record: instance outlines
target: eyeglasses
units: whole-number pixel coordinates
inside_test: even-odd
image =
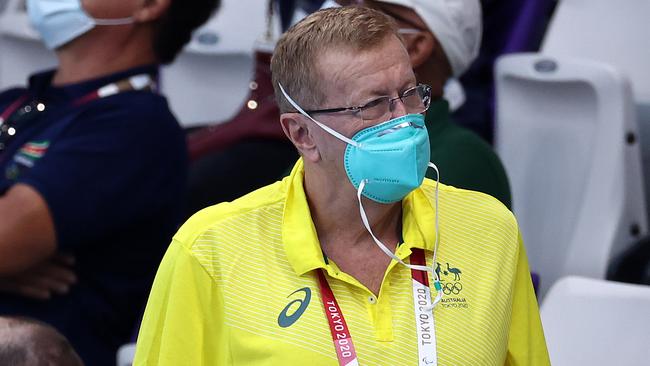
[[[431,100],[431,86],[424,84],[419,84],[418,86],[410,88],[397,97],[382,96],[367,103],[361,106],[335,108],[315,110],[309,110],[305,112],[309,114],[328,113],[335,113],[349,111],[358,114],[365,121],[375,121],[385,119],[389,119],[394,109],[394,105],[397,100],[400,100],[408,114],[417,114],[425,112],[429,107]]]

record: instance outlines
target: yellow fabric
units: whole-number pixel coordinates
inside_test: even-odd
[[[161,265],[152,289],[138,339],[135,365],[338,365],[314,270],[323,268],[348,324],[361,365],[417,365],[417,346],[410,270],[393,261],[387,270],[378,298],[357,281],[323,258],[302,186],[303,170],[300,160],[289,177],[234,201],[214,206],[195,215],[177,233]],[[439,365],[548,365],[549,361],[526,258],[515,219],[503,205],[491,196],[440,185],[440,244],[438,258],[440,274],[447,293],[435,312]],[[434,182],[427,180],[403,201],[403,244],[398,247],[397,256],[407,259],[413,247],[424,248],[429,264],[435,238]]]

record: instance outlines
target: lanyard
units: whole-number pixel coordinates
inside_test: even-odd
[[[23,104],[27,101],[28,97],[27,95],[23,95],[11,104],[8,107],[1,115],[0,113],[0,125],[1,125],[11,117]]]
[[[149,89],[150,90],[155,90],[155,83],[149,74],[139,74],[104,86],[77,99],[71,103],[75,106],[80,106],[92,101],[128,91]],[[12,137],[17,133],[16,129],[19,127],[17,121],[12,121],[13,123],[9,123],[11,119],[20,111],[20,116],[28,115],[34,112],[38,113],[45,111],[46,107],[45,103],[32,103],[25,105],[30,96],[23,95],[11,104],[0,115],[0,154],[6,147],[6,140]],[[15,120],[20,118],[13,118]]]
[[[432,309],[433,309],[427,271],[412,270],[412,277],[415,319],[418,341],[418,358],[420,366],[429,365],[437,365],[437,355],[435,329],[435,324]],[[411,257],[411,264],[416,265],[426,266],[426,262],[423,249],[414,248]]]
[[[416,330],[417,328],[419,366],[437,365],[437,358],[434,322],[428,276],[426,272],[412,269],[412,277]],[[322,270],[318,270],[318,278],[322,299],[340,366],[355,366],[359,365],[354,345],[347,325],[341,310],[328,283]],[[419,248],[413,248],[411,256],[411,264],[418,265],[426,265],[424,251]]]

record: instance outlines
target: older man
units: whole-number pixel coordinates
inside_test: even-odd
[[[524,251],[513,215],[495,199],[481,193],[456,189],[423,178],[429,162],[429,144],[423,115],[430,103],[431,87],[417,83],[394,22],[373,9],[349,7],[317,11],[290,29],[278,43],[271,67],[280,108],[282,127],[302,156],[289,177],[234,201],[203,210],[188,221],[177,233],[160,267],[149,299],[138,341],[135,365],[443,365],[548,364],[548,357]]]

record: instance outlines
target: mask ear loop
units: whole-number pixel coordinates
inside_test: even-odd
[[[287,101],[301,114],[309,119],[315,123],[324,130],[342,141],[358,148],[361,148],[361,144],[354,140],[350,139],[313,118],[308,114],[287,94],[282,85],[278,83],[280,90]]]
[[[123,25],[132,24],[134,21],[133,17],[124,17],[126,18],[106,19],[99,19],[91,18],[94,24],[98,26],[108,26]]]
[[[429,272],[434,280],[434,287],[436,291],[436,296],[433,300],[431,306],[424,308],[428,311],[432,311],[435,306],[440,302],[443,296],[442,287],[438,276],[434,269],[437,258],[439,239],[439,222],[438,207],[439,185],[439,171],[436,165],[432,163],[428,163],[428,166],[432,168],[436,171],[437,175],[435,193],[435,231],[436,235],[432,260],[432,265],[428,266],[414,265],[406,263],[399,258],[378,239],[374,234],[371,228],[366,214],[362,204],[362,192],[366,185],[369,181],[366,178],[361,181],[357,190],[357,197],[359,205],[360,215],[365,228],[370,234],[377,246],[388,256],[397,262],[413,270]]]

